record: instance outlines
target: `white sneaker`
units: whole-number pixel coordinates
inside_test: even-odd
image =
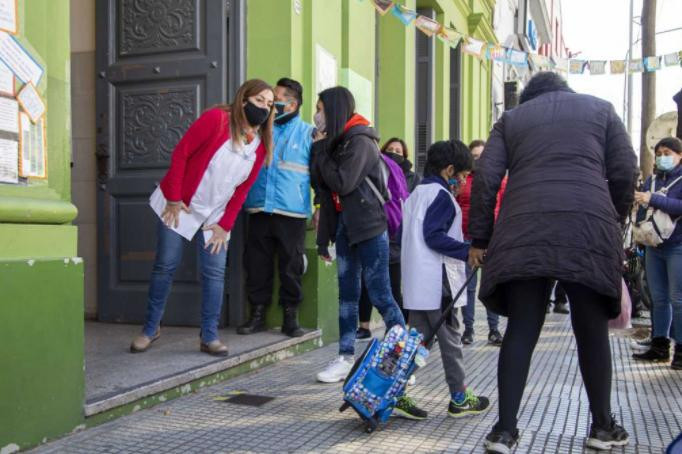
[[[408,386],[415,386],[416,384],[416,378],[414,374],[413,375],[412,374],[408,380],[407,385]]]
[[[324,383],[334,383],[345,380],[350,371],[354,362],[353,357],[343,356],[339,356],[338,358],[329,363],[327,367],[324,370],[317,374],[317,380]]]

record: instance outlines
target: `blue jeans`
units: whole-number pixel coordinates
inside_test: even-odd
[[[477,275],[470,282],[467,288],[467,304],[462,309],[463,320],[465,327],[465,331],[469,331],[473,332],[474,322],[475,316],[476,292],[478,277]],[[486,309],[489,331],[498,330],[499,322],[499,316],[496,314]],[[467,276],[469,276],[472,271],[467,262],[466,269]]]
[[[164,225],[160,220],[158,226],[157,250],[149,287],[147,309],[143,331],[144,335],[151,337],[156,333],[162,318],[167,299],[171,289],[174,274],[182,259],[183,246],[184,238]],[[223,250],[217,254],[211,254],[204,246],[203,234],[200,230],[196,236],[201,268],[202,302],[201,311],[201,339],[205,344],[218,338],[217,329],[224,296],[224,281],[227,252]]]
[[[653,337],[668,337],[672,325],[674,329],[675,343],[682,345],[682,244],[670,244],[657,247],[647,247],[645,257],[647,279],[652,299],[654,326]]]
[[[358,309],[361,292],[362,276],[372,304],[382,316],[387,330],[396,324],[405,325],[405,320],[392,294],[389,275],[389,267],[388,260],[389,254],[388,237],[386,232],[363,242],[350,246],[341,215],[337,229],[336,244],[339,290],[339,329],[340,333],[339,354],[350,356],[354,355],[354,350],[358,320]]]

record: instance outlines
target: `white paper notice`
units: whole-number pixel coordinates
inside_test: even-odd
[[[17,96],[17,99],[24,110],[35,124],[42,116],[45,112],[46,108],[39,94],[33,85],[30,83],[24,86]]]
[[[26,114],[20,113],[21,121],[20,151],[21,161],[21,176],[25,177],[46,178],[46,166],[44,118],[41,119],[34,125]]]
[[[8,95],[13,96],[15,95],[14,88],[14,75],[10,69],[6,65],[0,61],[0,94],[4,94]]]
[[[0,31],[0,60],[5,63],[20,80],[25,83],[30,82],[37,86],[43,75],[43,69],[21,45],[14,37],[4,32]]]
[[[0,182],[7,183],[18,183],[18,142],[12,140],[0,139]]]
[[[0,0],[0,30],[4,30],[14,34],[18,33],[17,32],[17,21],[16,0]]]
[[[18,133],[19,131],[19,105],[16,100],[8,98],[0,97],[0,131],[4,131]]]

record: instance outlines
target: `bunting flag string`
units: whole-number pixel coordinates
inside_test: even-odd
[[[670,67],[682,67],[682,50],[659,56],[648,56],[643,58],[627,60],[592,60],[552,57],[534,53],[528,53],[517,49],[505,47],[499,44],[488,43],[464,34],[455,29],[446,26],[433,19],[423,16],[399,3],[391,0],[369,0],[372,5],[381,16],[386,16],[389,12],[406,27],[413,23],[417,29],[429,37],[436,37],[444,43],[454,48],[461,44],[463,53],[481,59],[485,59],[511,65],[522,67],[532,63],[534,67],[544,70],[552,70],[575,75],[587,74],[596,75],[634,73],[658,71]]]

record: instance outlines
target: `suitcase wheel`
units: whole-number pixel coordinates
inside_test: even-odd
[[[346,410],[350,407],[350,404],[348,402],[344,402],[339,409],[339,412],[344,412]]]
[[[365,432],[369,434],[374,432],[378,425],[377,419],[373,417],[367,420],[365,426]]]

